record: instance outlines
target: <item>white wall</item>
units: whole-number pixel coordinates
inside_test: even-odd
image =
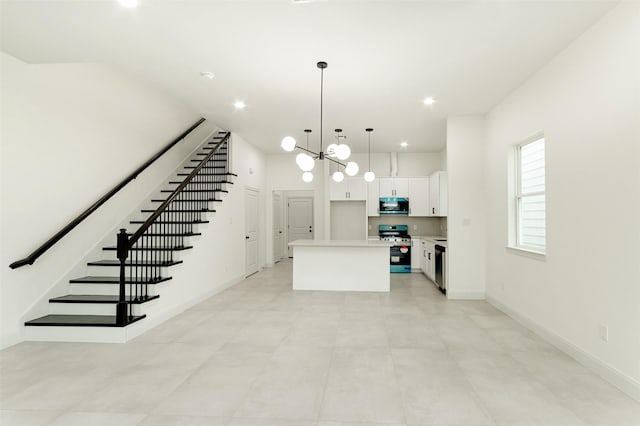
[[[448,200],[448,215],[447,219],[448,237],[447,260],[448,264],[447,289],[447,297],[453,299],[484,299],[486,290],[485,277],[485,226],[486,194],[484,180],[485,135],[484,118],[476,116],[452,117],[447,120]]]
[[[211,124],[200,127],[192,137],[178,145],[40,258],[34,265],[11,270],[9,264],[27,255],[198,119],[199,115],[180,102],[149,85],[108,66],[96,64],[29,65],[0,52],[1,130],[1,213],[0,258],[2,269],[0,288],[0,348],[21,341],[24,317],[55,284],[62,280],[75,266],[90,251],[196,147],[212,129]]]
[[[267,240],[267,233],[272,235],[271,221],[267,221],[266,205],[272,206],[272,193],[266,189],[267,173],[266,157],[264,153],[234,133],[232,139],[232,155],[233,173],[237,174],[234,185],[230,189],[233,196],[228,198],[235,201],[232,205],[234,223],[240,222],[241,231],[237,236],[237,242],[240,246],[233,245],[226,256],[231,263],[229,256],[241,258],[243,266],[245,259],[245,192],[247,187],[259,191],[259,211],[258,215],[259,225],[259,249],[258,264],[259,268],[264,267],[267,259],[266,251],[268,247],[272,248],[271,240]],[[241,203],[237,203],[237,197],[241,198]]]
[[[550,336],[584,362],[595,368],[628,392],[640,398],[640,52],[640,2],[623,2],[592,27],[517,90],[491,111],[487,118],[487,199],[489,207],[487,218],[487,289],[489,300]],[[538,131],[543,131],[546,139],[547,237],[547,256],[542,261],[504,251],[507,240],[507,154],[509,147]],[[606,344],[598,335],[600,323],[609,327],[609,340]]]

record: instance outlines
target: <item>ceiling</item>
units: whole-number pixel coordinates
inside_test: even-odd
[[[303,3],[290,1],[140,0],[137,9],[127,9],[112,0],[38,1],[0,1],[0,49],[28,63],[101,62],[113,64],[164,88],[222,127],[237,132],[248,141],[267,152],[280,152],[279,143],[283,136],[291,135],[302,141],[305,127],[313,129],[312,146],[317,146],[320,110],[320,72],[315,62],[325,60],[324,144],[330,143],[336,126],[342,128],[354,152],[367,152],[365,127],[373,127],[372,152],[401,151],[399,143],[407,140],[409,152],[439,152],[444,148],[447,116],[485,113],[569,44],[615,5],[618,1],[399,1],[357,1],[331,0]],[[242,99],[248,106],[243,110],[234,110],[233,101]],[[432,106],[425,106],[421,100],[430,95],[438,101]],[[202,70],[216,73],[212,80],[201,77]]]

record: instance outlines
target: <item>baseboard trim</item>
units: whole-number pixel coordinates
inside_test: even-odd
[[[546,341],[571,357],[581,364],[597,374],[610,383],[635,400],[640,401],[640,382],[625,374],[582,349],[564,338],[542,326],[527,316],[509,307],[497,299],[487,295],[486,300],[490,304],[511,317],[535,333]]]
[[[447,298],[453,300],[485,300],[486,296],[486,292],[477,292],[453,291],[447,290]]]

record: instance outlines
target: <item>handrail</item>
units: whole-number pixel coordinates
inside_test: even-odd
[[[166,209],[183,190],[186,186],[190,184],[194,176],[196,176],[204,166],[217,152],[222,145],[227,142],[231,134],[229,131],[222,140],[218,142],[214,149],[206,156],[203,159],[199,164],[183,181],[170,195],[155,211],[138,229],[129,239],[127,249],[131,249],[134,245],[153,223]]]
[[[200,119],[147,161],[83,212],[28,256],[12,263],[9,267],[15,269],[27,265],[31,265],[43,254],[84,220],[142,172],[164,154],[183,139],[205,121],[204,117]]]

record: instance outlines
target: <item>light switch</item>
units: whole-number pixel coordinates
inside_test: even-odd
[[[470,222],[471,222],[469,218],[465,218],[464,220],[463,218],[462,226],[470,226]]]

